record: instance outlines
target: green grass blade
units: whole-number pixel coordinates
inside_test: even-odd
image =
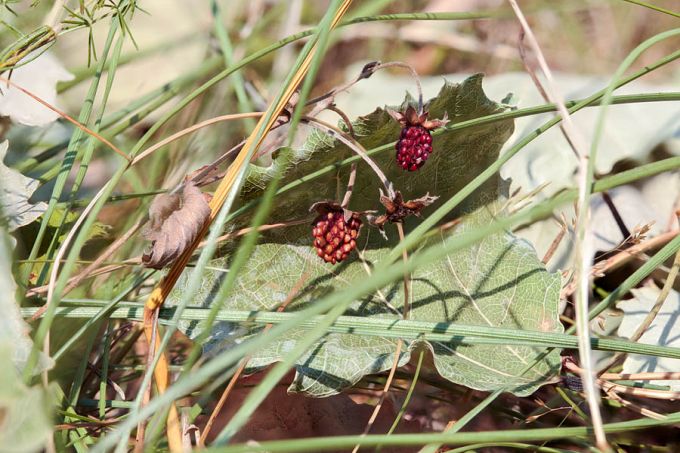
[[[211,9],[213,17],[215,34],[218,40],[222,53],[225,65],[228,68],[234,65],[233,56],[233,47],[227,31],[224,25],[220,6],[216,0],[211,0]],[[233,89],[236,95],[240,112],[249,112],[254,111],[251,103],[245,91],[245,83],[242,75],[240,71],[234,71],[231,76]],[[246,119],[244,122],[247,130],[249,130],[255,127],[256,122],[252,119]]]
[[[57,203],[65,185],[83,136],[82,129],[74,129],[69,148],[50,198],[47,209],[43,216],[41,224],[30,253],[28,259],[33,261],[37,258],[43,239],[47,230],[48,222],[55,209]],[[33,370],[38,360],[38,350],[49,330],[54,312],[58,303],[57,299],[49,307],[44,318],[43,317],[35,335],[33,347],[29,356],[23,375],[25,381],[29,382],[33,377]],[[84,124],[88,122],[92,111],[93,102],[98,89],[100,80],[100,76],[93,79],[84,104],[78,119],[80,123]],[[113,23],[110,29],[99,66],[101,72],[106,62],[106,57],[118,29]],[[27,282],[31,267],[27,266],[26,271],[22,273],[20,283]]]

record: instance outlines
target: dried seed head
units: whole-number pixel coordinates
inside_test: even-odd
[[[439,198],[436,196],[430,196],[429,193],[422,197],[404,202],[401,192],[395,191],[391,197],[384,194],[381,189],[380,194],[380,201],[385,208],[385,214],[375,217],[369,217],[369,220],[372,225],[376,226],[382,230],[384,226],[387,222],[393,223],[402,222],[407,217],[412,215],[419,216],[421,211]]]

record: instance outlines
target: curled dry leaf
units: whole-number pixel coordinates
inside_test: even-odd
[[[412,200],[404,201],[401,192],[395,191],[392,197],[386,195],[380,189],[380,201],[385,208],[385,214],[375,217],[370,217],[369,220],[371,224],[377,227],[382,231],[386,222],[394,223],[401,222],[407,217],[412,215],[419,216],[422,209],[431,204],[439,198],[436,196],[430,196],[429,193],[419,198]]]
[[[144,237],[151,241],[151,249],[143,254],[142,261],[145,266],[156,269],[160,269],[166,266],[179,257],[196,239],[199,233],[208,219],[211,211],[206,196],[196,186],[194,182],[187,180],[181,196],[176,194],[163,194],[156,197],[149,208],[149,222],[143,232]]]

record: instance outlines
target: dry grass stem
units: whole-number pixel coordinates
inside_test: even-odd
[[[97,139],[130,163],[131,158],[108,140],[99,134],[93,131],[70,116],[27,90],[8,79],[0,76],[0,82],[3,82],[19,90],[44,106],[57,114],[87,134]]]
[[[610,450],[602,424],[603,424],[600,408],[600,396],[595,378],[594,363],[590,346],[590,337],[588,317],[588,305],[590,294],[592,245],[592,240],[586,233],[589,220],[589,203],[590,187],[588,187],[589,171],[589,149],[576,129],[562,97],[553,78],[552,74],[538,43],[516,0],[508,0],[520,24],[527,40],[537,59],[548,85],[545,91],[552,102],[556,104],[562,119],[565,135],[579,157],[579,194],[578,203],[580,207],[578,219],[578,232],[575,246],[578,256],[576,271],[578,286],[578,291],[576,295],[576,317],[577,333],[579,340],[579,354],[584,370],[582,376],[586,397],[591,414],[591,419],[597,446],[604,451]]]

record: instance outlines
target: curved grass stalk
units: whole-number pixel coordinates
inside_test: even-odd
[[[640,325],[636,329],[629,339],[632,341],[638,341],[649,328],[660,311],[673,287],[680,269],[680,252],[677,252],[671,268],[666,278],[666,280],[654,304]],[[604,371],[624,362],[626,355],[619,353],[612,357],[603,368]]]
[[[141,152],[131,161],[130,165],[134,165],[154,152],[172,142],[182,137],[205,127],[222,122],[248,118],[257,118],[262,116],[264,112],[246,112],[242,113],[223,115],[208,119],[181,130],[158,142]]]
[[[510,442],[537,442],[578,438],[587,438],[590,434],[590,429],[586,427],[568,427],[564,428],[545,428],[455,433],[420,433],[414,434],[372,435],[365,437],[363,443],[367,448],[378,445],[400,447],[419,446],[429,443],[452,445],[468,445],[482,443],[486,445]],[[256,444],[243,444],[205,449],[206,453],[301,452],[311,451],[316,452],[346,448],[350,447],[356,440],[358,436],[342,436],[324,437],[261,442]],[[680,412],[674,412],[663,420],[644,419],[612,423],[603,425],[604,432],[610,434],[622,433],[662,426],[669,426],[680,422]]]
[[[581,377],[589,406],[595,434],[599,448],[606,451],[608,447],[601,427],[602,421],[599,408],[600,400],[599,390],[596,380],[595,364],[590,350],[589,333],[590,328],[588,310],[591,291],[592,258],[594,254],[593,241],[587,234],[590,215],[590,206],[598,147],[604,128],[606,113],[618,81],[637,58],[648,48],[661,41],[680,34],[680,28],[655,35],[637,46],[623,61],[617,69],[604,92],[589,152],[585,156],[581,156],[581,162],[579,170],[579,191],[575,249],[577,254],[576,277],[578,288],[576,294],[576,324],[579,341],[579,357],[582,370]]]
[[[224,25],[220,7],[216,0],[211,0],[210,4],[213,17],[214,27],[214,31],[220,46],[223,59],[226,67],[230,67],[234,64],[233,57],[233,47],[227,31]],[[231,75],[234,92],[236,95],[240,112],[248,112],[253,110],[252,104],[246,93],[243,75],[238,70]],[[250,130],[256,126],[254,120],[247,120],[245,124],[247,129]]]
[[[623,1],[640,6],[665,14],[672,16],[676,18],[680,18],[680,13],[672,11],[640,0],[623,0]]]
[[[395,431],[399,424],[406,410],[416,386],[419,378],[423,361],[426,352],[422,349],[419,353],[418,360],[411,382],[403,403],[393,423],[388,431],[387,435],[391,435]]]
[[[186,74],[151,91],[119,110],[103,117],[100,129],[107,132],[104,135],[110,138],[114,137],[141,121],[147,116],[168,101],[176,96],[192,83],[219,68],[220,64],[220,59],[216,57],[207,60],[200,66]],[[23,173],[33,170],[41,163],[55,156],[68,145],[68,140],[57,144],[40,153],[36,156],[27,158],[16,166],[17,170]],[[58,176],[58,168],[47,170],[39,179],[48,180]],[[124,118],[132,114],[125,122]]]
[[[590,421],[593,428],[595,441],[598,448],[603,451],[611,450],[602,427],[602,417],[600,409],[600,395],[594,376],[592,355],[589,342],[590,332],[587,320],[588,304],[590,292],[591,262],[593,241],[584,234],[578,234],[576,239],[575,248],[577,257],[587,257],[587,263],[584,258],[578,262],[582,265],[576,267],[576,274],[582,284],[576,296],[576,323],[579,342],[579,357],[584,366],[584,374],[582,378],[586,398],[590,411]],[[588,182],[587,174],[594,164],[595,156],[588,153],[582,136],[576,129],[570,113],[566,108],[561,94],[557,88],[551,72],[539,45],[516,0],[508,0],[536,57],[547,82],[548,89],[543,91],[557,106],[562,122],[560,126],[567,141],[578,158],[579,203],[580,208],[577,220],[579,233],[583,233],[589,221],[589,212],[590,203],[589,196],[584,196]],[[616,75],[613,80],[617,81],[621,75]],[[531,77],[538,81],[533,73]]]
[[[173,98],[192,82],[205,76],[220,66],[224,62],[222,57],[213,57],[205,62],[196,70],[148,93],[121,110],[105,117],[102,123],[102,129],[108,129],[142,106],[147,105],[144,109],[137,112],[127,121],[120,123],[106,135],[114,136],[123,132],[129,127],[140,121],[166,102]],[[312,35],[315,31],[311,29],[284,38],[246,57],[222,71],[186,97],[167,115],[160,119],[154,126],[154,133],[157,129],[156,124],[163,124],[191,101],[204,92],[243,67],[287,45]],[[340,23],[339,27],[369,22],[413,20],[465,20],[501,17],[506,13],[491,10],[462,13],[412,13],[384,15],[361,17]],[[33,157],[20,166],[20,171],[25,171],[35,167],[36,163]],[[57,175],[59,171],[50,171],[43,175],[43,179],[51,179]],[[53,155],[63,146],[58,144],[47,155]],[[145,143],[152,134],[143,139]]]
[[[288,145],[292,144],[294,140],[302,114],[314,84],[330,40],[331,31],[337,26],[339,21],[336,21],[329,27],[324,18],[317,28],[317,33],[315,38],[318,51],[310,62],[304,78],[297,84],[297,99],[289,123]],[[341,0],[333,0],[330,4],[329,9],[337,9],[341,4]],[[346,5],[348,7],[352,0]]]
[[[540,106],[524,108],[502,113],[489,115],[479,118],[458,123],[433,131],[432,135],[436,136],[462,130],[468,128],[510,119],[557,111],[555,104],[547,104]],[[330,164],[289,183],[283,186],[277,193],[277,196],[294,189],[308,181],[325,176],[341,168],[357,162],[362,158],[358,156],[353,156],[336,163]],[[680,100],[680,92],[658,93],[614,96],[615,104],[623,104],[639,102],[674,101]],[[371,157],[382,152],[394,150],[394,141],[366,151],[366,155]],[[229,222],[253,207],[256,203],[252,202],[244,205],[230,215]],[[566,102],[567,107],[573,107],[586,102],[591,98]],[[595,107],[599,105],[600,98],[590,100],[584,107]],[[536,133],[540,136],[546,129]],[[680,57],[680,53],[675,58]]]
[[[483,442],[449,450],[446,453],[457,453],[472,452],[478,449],[494,447],[501,448],[505,448],[515,450],[525,450],[533,452],[546,453],[578,453],[575,451],[558,448],[554,448],[518,442]]]
[[[434,342],[455,342],[465,344],[510,344],[520,346],[543,347],[570,349],[578,349],[578,341],[575,336],[563,333],[553,333],[452,323],[346,316],[340,316],[328,327],[328,332],[336,333],[417,341],[424,340]],[[58,308],[58,316],[79,319],[88,319],[88,328],[105,314],[114,319],[143,320],[143,307],[136,303],[127,303],[116,298],[115,303],[122,306],[114,307],[111,302],[106,302],[105,306],[63,307]],[[680,358],[680,350],[674,347],[643,344],[628,340],[591,337],[589,341],[592,348],[597,350],[630,353],[660,357]],[[237,311],[225,309],[217,311],[214,320],[260,325],[280,325],[295,319],[297,314],[262,311]],[[212,316],[208,308],[185,308],[180,319],[187,321],[205,321]],[[177,312],[174,308],[159,310],[159,323],[170,326],[174,325]],[[297,328],[310,330],[323,320],[323,316],[317,315],[304,320]],[[24,308],[21,315],[30,316],[35,312],[35,308]],[[87,300],[90,304],[96,301]]]
[[[588,228],[588,220],[590,213],[590,198],[593,192],[593,184],[598,147],[604,131],[605,120],[616,86],[616,82],[642,53],[655,44],[669,38],[680,35],[680,27],[656,35],[644,41],[629,53],[616,70],[602,97],[601,107],[595,125],[595,131],[590,147],[589,158],[583,171],[582,182],[579,186],[579,193],[578,204],[579,208],[576,235],[576,246],[579,256],[576,275],[579,283],[576,295],[576,321],[577,331],[581,340],[581,350],[588,352],[589,323],[588,314],[588,302],[591,292],[592,244],[587,240]],[[591,354],[581,352],[582,379],[591,410],[591,415],[595,421],[595,415],[600,416],[599,411],[594,410],[594,406],[599,398],[595,381],[596,377],[593,360]]]
[[[459,123],[448,128],[444,131],[434,131],[433,136],[462,130],[478,125],[491,123],[509,119],[541,114],[556,111],[556,107],[552,103],[538,106],[513,110],[505,113],[489,115],[472,120]],[[612,104],[619,105],[634,103],[663,102],[680,100],[680,92],[668,92],[664,93],[652,93],[630,94],[612,97]],[[331,166],[325,167],[302,178],[298,181],[293,181],[277,192],[279,195],[297,186],[302,182],[317,178],[329,173],[333,169],[353,164],[357,161],[357,157],[351,157]],[[141,197],[153,196],[166,192],[163,190],[155,190],[142,193],[111,196],[107,200],[112,202]],[[219,121],[217,118],[222,118],[226,121],[227,115],[207,120],[173,135],[175,139],[193,131],[200,124],[207,126]],[[366,151],[368,157],[393,148],[394,142]],[[252,207],[252,204],[247,204],[230,215],[230,220],[243,213]],[[85,206],[89,200],[82,199],[75,202],[80,206]],[[571,106],[576,105],[579,101],[567,101],[564,105]],[[160,144],[154,144],[141,153],[148,153],[150,149],[156,148]],[[162,141],[167,145],[171,141],[168,137]],[[600,104],[592,103],[586,107],[596,107]],[[611,178],[623,173],[617,173],[606,178]],[[132,163],[140,160],[139,155]]]
[[[390,370],[378,402],[375,407],[363,432],[362,437],[369,433],[379,413],[386,398],[396,372],[399,366],[399,362],[404,344],[403,340],[399,339],[397,343],[394,360]],[[404,296],[402,319],[409,319],[410,295],[410,286],[411,274],[404,274],[403,280]],[[421,349],[415,376],[407,397],[407,402],[409,398],[417,380],[424,353]],[[404,236],[404,230],[401,222],[395,224],[401,241]],[[404,262],[408,262],[408,254],[405,250],[402,257]],[[357,444],[351,453],[358,453],[361,444]],[[419,109],[422,110],[422,94],[419,95]],[[400,416],[398,416],[392,429],[395,428]],[[418,85],[420,90],[420,85],[418,80]],[[404,405],[404,411],[406,406]]]
[[[0,81],[19,90],[48,109],[58,114],[60,117],[69,122],[84,133],[89,135],[102,143],[117,154],[127,160],[130,158],[122,151],[107,139],[99,134],[98,132],[89,128],[41,98],[12,81],[4,77],[0,77]]]

